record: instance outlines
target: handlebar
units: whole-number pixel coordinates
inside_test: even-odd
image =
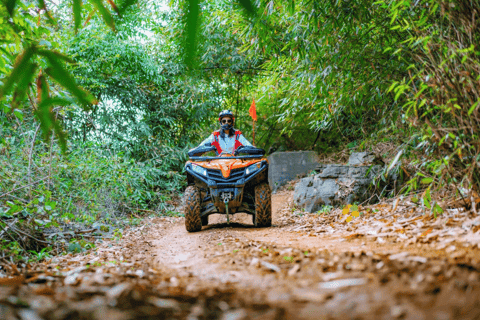
[[[209,157],[193,156],[189,157],[190,160],[201,161],[213,160],[226,159],[246,159],[261,158],[264,156],[262,155],[248,155],[244,156],[240,156],[224,157]]]

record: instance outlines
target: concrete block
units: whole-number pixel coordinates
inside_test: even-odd
[[[269,166],[269,170],[268,177],[270,186],[273,192],[274,192],[281,186],[292,180],[296,179],[300,175],[304,175],[313,170],[318,166],[318,157],[315,151],[297,151],[293,152],[276,152],[268,156]]]

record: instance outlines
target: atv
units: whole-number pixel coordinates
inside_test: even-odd
[[[241,146],[236,150],[235,154],[223,153],[213,156],[202,156],[206,153],[216,151],[215,146],[206,145],[190,150],[188,154],[190,159],[185,166],[188,183],[184,196],[184,202],[185,224],[187,231],[192,232],[198,231],[208,224],[208,216],[212,214],[225,214],[229,225],[231,216],[236,213],[243,212],[251,215],[253,224],[257,227],[267,227],[271,225],[271,192],[268,182],[268,162],[264,155],[264,150],[249,146]]]

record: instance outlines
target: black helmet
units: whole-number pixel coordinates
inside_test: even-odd
[[[219,121],[223,120],[221,119],[227,116],[231,117],[233,122],[235,121],[235,118],[232,111],[228,110],[224,110],[219,113]]]

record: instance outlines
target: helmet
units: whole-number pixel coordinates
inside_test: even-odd
[[[231,117],[233,122],[235,121],[235,118],[232,111],[228,110],[224,110],[219,113],[219,121],[223,120],[221,119],[228,116],[229,117]]]

